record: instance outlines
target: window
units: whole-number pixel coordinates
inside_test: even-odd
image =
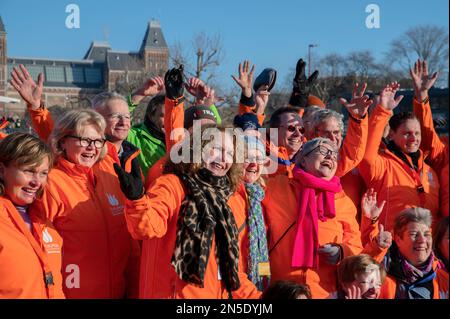
[[[46,81],[51,82],[65,82],[64,69],[64,67],[60,66],[47,66],[45,67],[46,73]]]
[[[31,77],[36,81],[37,81],[39,73],[44,73],[44,69],[42,65],[25,65],[25,66],[29,72]]]
[[[93,83],[98,84],[96,83],[101,83],[102,80],[101,71],[99,68],[85,68],[85,72],[86,80],[87,83]]]
[[[83,68],[81,67],[75,67],[67,66],[66,68],[65,66],[67,82],[70,83],[83,83],[84,81]]]

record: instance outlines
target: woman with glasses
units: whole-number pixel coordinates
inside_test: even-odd
[[[108,154],[105,136],[105,120],[100,114],[92,110],[76,110],[65,113],[59,120],[49,138],[49,142],[56,158],[56,165],[49,175],[47,188],[36,207],[53,222],[64,241],[64,252],[62,261],[63,287],[67,298],[114,298],[137,297],[138,254],[139,250],[138,243],[133,240],[127,230],[124,216],[125,200],[113,168],[114,159]]]
[[[339,178],[335,176],[338,164],[338,149],[333,142],[325,138],[316,138],[305,143],[297,156],[292,179],[282,175],[272,178],[270,188],[266,188],[266,194],[263,202],[266,212],[268,231],[271,280],[291,280],[301,284],[309,284],[313,299],[337,298],[336,275],[336,265],[344,257],[360,253],[362,249],[359,230],[355,217],[347,214],[341,214],[336,208],[336,200],[342,189]]]

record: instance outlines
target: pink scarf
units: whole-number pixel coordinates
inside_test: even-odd
[[[308,173],[296,166],[293,171],[294,179],[299,182],[298,195],[298,209],[297,228],[295,238],[291,265],[294,267],[302,267],[317,268],[318,264],[318,250],[319,246],[318,235],[318,219],[325,221],[329,218],[333,218],[336,216],[334,195],[342,190],[339,178],[335,176],[329,181],[314,176]]]

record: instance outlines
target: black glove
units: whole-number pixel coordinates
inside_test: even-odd
[[[306,107],[307,105],[308,97],[310,93],[314,83],[318,76],[319,73],[316,69],[311,76],[307,80],[305,73],[305,69],[306,63],[301,58],[297,63],[295,76],[293,80],[293,90],[289,102],[290,105],[297,107]]]
[[[141,177],[141,171],[139,163],[136,157],[132,162],[131,173],[127,173],[121,166],[116,163],[113,164],[115,171],[119,178],[121,190],[128,199],[132,200],[136,200],[142,197],[144,193],[144,189],[143,184]]]
[[[183,96],[184,91],[183,80],[184,77],[183,72],[183,65],[180,65],[179,68],[173,68],[167,71],[164,78],[165,89],[167,98],[174,100]]]

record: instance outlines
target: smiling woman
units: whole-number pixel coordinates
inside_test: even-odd
[[[42,299],[53,298],[65,298],[62,291],[61,264],[61,248],[62,240],[50,222],[36,211],[32,205],[35,200],[41,197],[53,159],[50,148],[40,140],[30,135],[22,133],[13,133],[0,142],[0,285],[0,298],[38,298]]]

